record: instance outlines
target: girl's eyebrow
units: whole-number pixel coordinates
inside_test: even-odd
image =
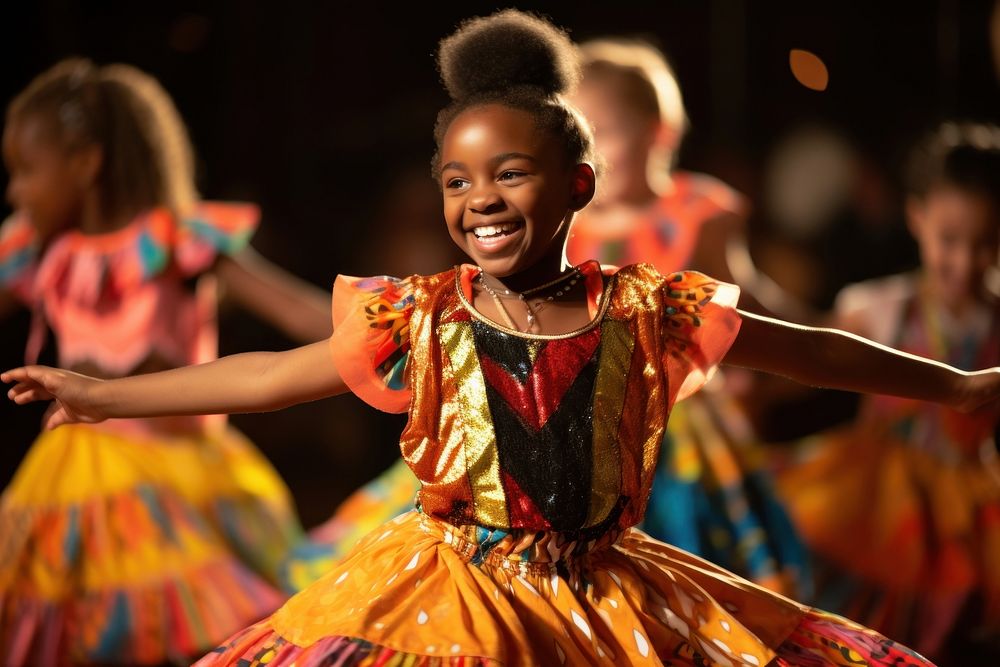
[[[494,165],[498,165],[508,160],[515,159],[524,159],[533,162],[537,162],[536,158],[528,154],[517,152],[506,152],[508,153],[503,153],[496,156],[489,162]]]
[[[537,159],[531,155],[525,153],[515,152],[508,152],[494,156],[490,161],[490,165],[494,168],[500,164],[512,159],[524,159],[532,162],[537,163]],[[467,168],[464,163],[456,161],[452,161],[445,164],[440,168],[442,172],[449,169],[466,170]]]

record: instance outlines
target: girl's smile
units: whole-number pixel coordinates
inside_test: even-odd
[[[479,251],[484,254],[495,253],[499,254],[503,253],[504,249],[514,245],[521,240],[525,228],[523,222],[518,219],[506,222],[488,222],[472,227],[471,231],[474,243]]]

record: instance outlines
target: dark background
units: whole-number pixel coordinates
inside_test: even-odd
[[[448,267],[448,250],[422,250],[411,238],[448,238],[438,226],[439,202],[428,171],[434,115],[446,102],[432,62],[436,44],[461,18],[488,13],[503,5],[476,2],[454,3],[215,2],[205,3],[49,2],[6,3],[0,45],[0,99],[5,103],[37,74],[63,56],[84,54],[100,63],[127,61],[157,76],[171,94],[188,124],[199,158],[199,185],[207,199],[249,199],[262,205],[265,219],[253,245],[271,260],[324,287],[339,273],[358,275],[438,270]],[[880,193],[877,254],[854,231],[789,243],[822,268],[826,283],[806,296],[822,307],[843,282],[892,271],[914,261],[899,215],[898,176],[905,148],[919,132],[945,117],[997,120],[1000,98],[988,37],[992,3],[951,0],[904,2],[754,2],[735,0],[653,2],[520,3],[569,28],[576,40],[613,33],[651,37],[672,57],[693,124],[681,155],[681,166],[725,177],[757,203],[750,227],[753,246],[764,258],[778,234],[768,216],[762,177],[768,152],[790,129],[807,122],[824,122],[854,147]],[[305,523],[312,525],[326,517],[346,494],[390,463],[401,419],[380,416],[352,397],[342,397],[267,415],[237,416],[232,419],[271,457],[295,493]],[[35,434],[42,408],[15,408],[5,401],[0,406],[0,484],[6,484]],[[221,352],[288,348],[291,343],[250,317],[224,306],[221,323]],[[830,72],[829,89],[820,93],[801,86],[790,73],[788,55],[791,48],[809,49],[824,61]],[[19,364],[27,329],[26,314],[0,323],[0,367]],[[864,215],[853,212],[839,229],[852,229]]]

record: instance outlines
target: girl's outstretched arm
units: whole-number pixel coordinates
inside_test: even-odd
[[[215,271],[227,293],[233,297],[243,307],[274,326],[290,338],[300,343],[309,343],[327,338],[331,332],[331,294],[292,275],[264,258],[251,248],[247,248],[234,257],[220,256]]]
[[[20,404],[41,400],[55,400],[46,418],[46,427],[50,429],[65,423],[83,422],[90,423],[116,418],[268,411],[345,392],[347,388],[332,362],[329,341],[323,341],[283,352],[257,352],[238,354],[200,365],[112,380],[100,380],[67,371],[41,366],[28,366],[4,372],[0,377],[3,382],[15,383],[8,393],[9,398]]]
[[[800,326],[740,311],[743,321],[739,335],[725,358],[725,363],[782,375],[804,384],[867,393],[885,394],[941,403],[962,411],[971,411],[989,404],[1000,408],[1000,368],[971,372],[960,371],[948,365],[895,350],[843,331]]]

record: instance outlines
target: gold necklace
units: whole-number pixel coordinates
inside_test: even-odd
[[[551,281],[519,293],[504,287],[503,290],[504,296],[517,298],[525,307],[527,319],[527,327],[524,332],[534,332],[537,324],[537,313],[556,298],[561,297],[571,289],[583,277],[578,268],[573,268],[571,272],[566,273]],[[484,271],[480,270],[479,281],[484,290],[491,295],[496,306],[506,325],[516,331],[521,331],[514,321],[503,302],[500,294],[486,282]],[[528,295],[537,293],[560,284],[569,280],[569,284],[533,306],[528,299]]]
[[[519,298],[543,291],[569,279],[571,288],[582,276],[578,268],[574,267],[568,271],[564,272],[558,277],[550,281],[538,286],[530,288],[519,293],[503,286],[498,290],[494,290],[508,297],[515,296]],[[485,286],[485,272],[480,269],[480,275],[481,281]]]

